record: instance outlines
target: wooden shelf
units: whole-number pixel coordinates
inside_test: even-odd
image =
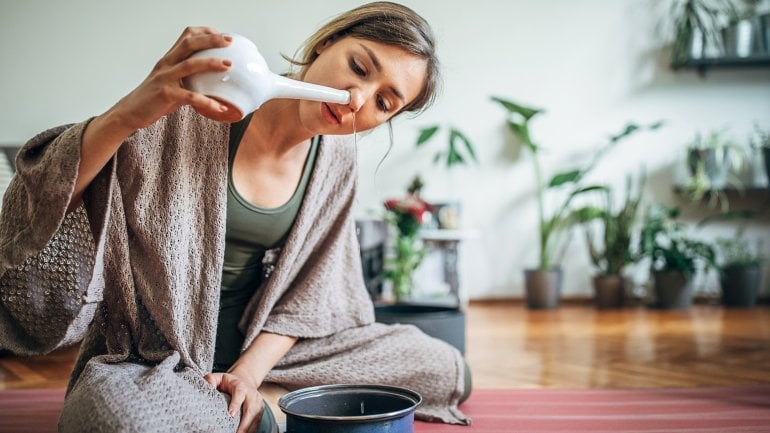
[[[690,59],[682,63],[672,65],[672,70],[679,70],[683,69],[696,70],[702,75],[709,69],[725,69],[748,68],[755,68],[770,67],[770,55],[764,54],[747,57],[724,57],[712,58]]]

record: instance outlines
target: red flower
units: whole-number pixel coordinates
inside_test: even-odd
[[[395,213],[403,215],[406,214],[411,215],[412,218],[421,224],[424,222],[426,213],[433,212],[435,207],[421,198],[420,196],[413,194],[407,194],[405,198],[399,199],[394,198],[386,200],[384,204],[386,209]]]

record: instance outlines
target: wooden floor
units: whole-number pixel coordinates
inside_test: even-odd
[[[642,307],[611,311],[599,311],[589,306],[566,306],[550,311],[528,311],[521,303],[509,301],[499,302],[471,302],[468,313],[467,342],[467,359],[472,369],[475,388],[629,388],[738,385],[770,382],[770,307],[762,306],[747,310],[727,309],[715,306],[695,306],[687,311],[659,311]],[[24,358],[10,356],[0,357],[0,389],[23,388],[64,388],[77,350],[69,347],[47,356]]]

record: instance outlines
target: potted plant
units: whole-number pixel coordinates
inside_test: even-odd
[[[596,307],[601,309],[622,308],[625,295],[625,287],[623,275],[623,271],[627,265],[634,263],[636,259],[632,246],[633,231],[636,221],[644,183],[644,176],[640,177],[636,191],[633,191],[632,179],[629,175],[626,184],[625,198],[621,207],[617,208],[613,202],[612,191],[608,188],[602,190],[603,196],[603,203],[599,206],[587,206],[574,211],[578,219],[584,224],[587,244],[591,260],[596,270],[593,280],[594,294],[594,299]],[[597,242],[594,227],[588,223],[600,222],[601,240]]]
[[[563,243],[563,236],[568,229],[578,222],[571,210],[572,201],[576,197],[594,191],[606,189],[600,185],[582,185],[584,175],[589,172],[603,154],[622,140],[643,129],[658,129],[660,122],[644,127],[630,123],[620,133],[610,137],[610,142],[596,154],[593,160],[584,167],[575,168],[555,174],[546,184],[539,160],[540,147],[533,142],[530,136],[530,121],[544,110],[525,106],[509,100],[497,97],[491,98],[508,111],[507,123],[512,132],[531,153],[535,176],[535,186],[538,214],[538,246],[539,256],[537,269],[525,269],[525,289],[528,308],[556,308],[559,304],[561,285],[561,270],[553,263],[556,251]],[[545,206],[545,193],[561,193],[563,199],[553,212],[547,213]]]
[[[730,57],[749,57],[763,52],[765,48],[764,46],[762,22],[760,18],[757,14],[757,7],[761,0],[743,0],[743,6],[740,10],[733,18],[727,27],[723,28],[723,36],[725,52],[725,56]]]
[[[761,282],[761,270],[765,257],[761,239],[757,239],[753,245],[745,236],[745,227],[742,223],[737,230],[735,236],[729,237],[720,237],[716,239],[716,253],[720,280],[722,304],[729,307],[753,307],[757,299]],[[754,212],[746,210],[732,211],[704,219],[700,224],[704,224],[714,221],[735,221],[744,222],[754,218]]]
[[[385,261],[385,278],[392,283],[393,294],[397,302],[412,295],[414,272],[425,257],[426,249],[420,236],[419,231],[423,223],[433,210],[433,206],[421,198],[420,191],[423,185],[421,178],[417,175],[410,184],[404,197],[387,199],[384,203],[385,212],[384,219],[393,229],[395,236],[393,254],[387,257]]]
[[[650,268],[654,278],[654,287],[657,307],[667,309],[686,309],[691,306],[693,293],[693,278],[701,265],[706,270],[713,266],[716,267],[714,248],[709,244],[687,236],[684,231],[684,225],[677,219],[680,212],[678,208],[657,205],[649,208],[646,214],[640,237],[639,259],[646,257],[650,259]]]
[[[723,190],[729,186],[737,190],[742,190],[743,186],[739,179],[732,175],[732,169],[740,170],[745,158],[744,152],[735,141],[725,136],[725,130],[712,131],[704,137],[699,132],[688,146],[687,153],[687,160],[690,176],[683,189],[686,196],[693,201],[698,201],[708,198],[711,208],[721,203],[721,211],[726,212],[729,207],[729,202]]]
[[[448,135],[444,146],[439,148],[434,152],[433,165],[443,165],[450,173],[454,168],[472,163],[478,163],[474,145],[466,134],[453,125],[445,127],[438,125],[431,125],[421,129],[416,140],[416,147],[423,147],[434,139],[442,129],[448,130]],[[458,229],[461,207],[459,201],[449,201],[445,203],[434,203],[437,228],[446,229]]]
[[[755,124],[755,135],[751,140],[751,146],[756,149],[759,149],[762,153],[764,161],[764,165],[769,187],[770,187],[770,131],[765,131],[760,128],[759,124]],[[768,22],[769,26],[767,30],[769,36],[770,34],[770,19]]]
[[[671,8],[667,16],[671,21],[674,37],[671,55],[671,63],[674,68],[680,67],[692,59],[700,59],[706,57],[715,57],[724,53],[724,46],[722,38],[722,29],[726,23],[738,15],[732,0],[676,0],[671,3]]]

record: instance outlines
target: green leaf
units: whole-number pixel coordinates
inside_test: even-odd
[[[420,132],[416,144],[418,147],[430,140],[435,134],[439,129],[439,125],[433,125],[435,126],[426,127],[420,130]]]
[[[581,223],[587,222],[597,218],[604,218],[606,214],[605,210],[599,207],[595,206],[587,206],[577,209],[572,212],[571,218]]]
[[[623,139],[635,133],[644,129],[652,130],[656,130],[663,126],[665,122],[661,120],[654,123],[644,126],[638,124],[633,122],[628,123],[621,132],[617,134],[610,137],[611,144],[614,144]]]
[[[524,106],[506,99],[492,96],[491,99],[494,101],[499,103],[511,113],[514,113],[522,116],[526,120],[530,119],[537,114],[541,113],[545,110]]]
[[[581,170],[576,169],[569,171],[556,174],[550,181],[548,184],[548,188],[558,187],[566,183],[574,183],[580,180],[583,174]]]
[[[519,139],[532,153],[537,154],[540,148],[531,141],[529,136],[528,127],[526,123],[517,123],[511,120],[508,120],[507,123],[512,131]]]
[[[450,133],[450,141],[454,142],[456,140],[460,140],[464,144],[465,148],[473,161],[478,162],[473,146],[469,139],[460,131],[454,128],[451,128]]]

